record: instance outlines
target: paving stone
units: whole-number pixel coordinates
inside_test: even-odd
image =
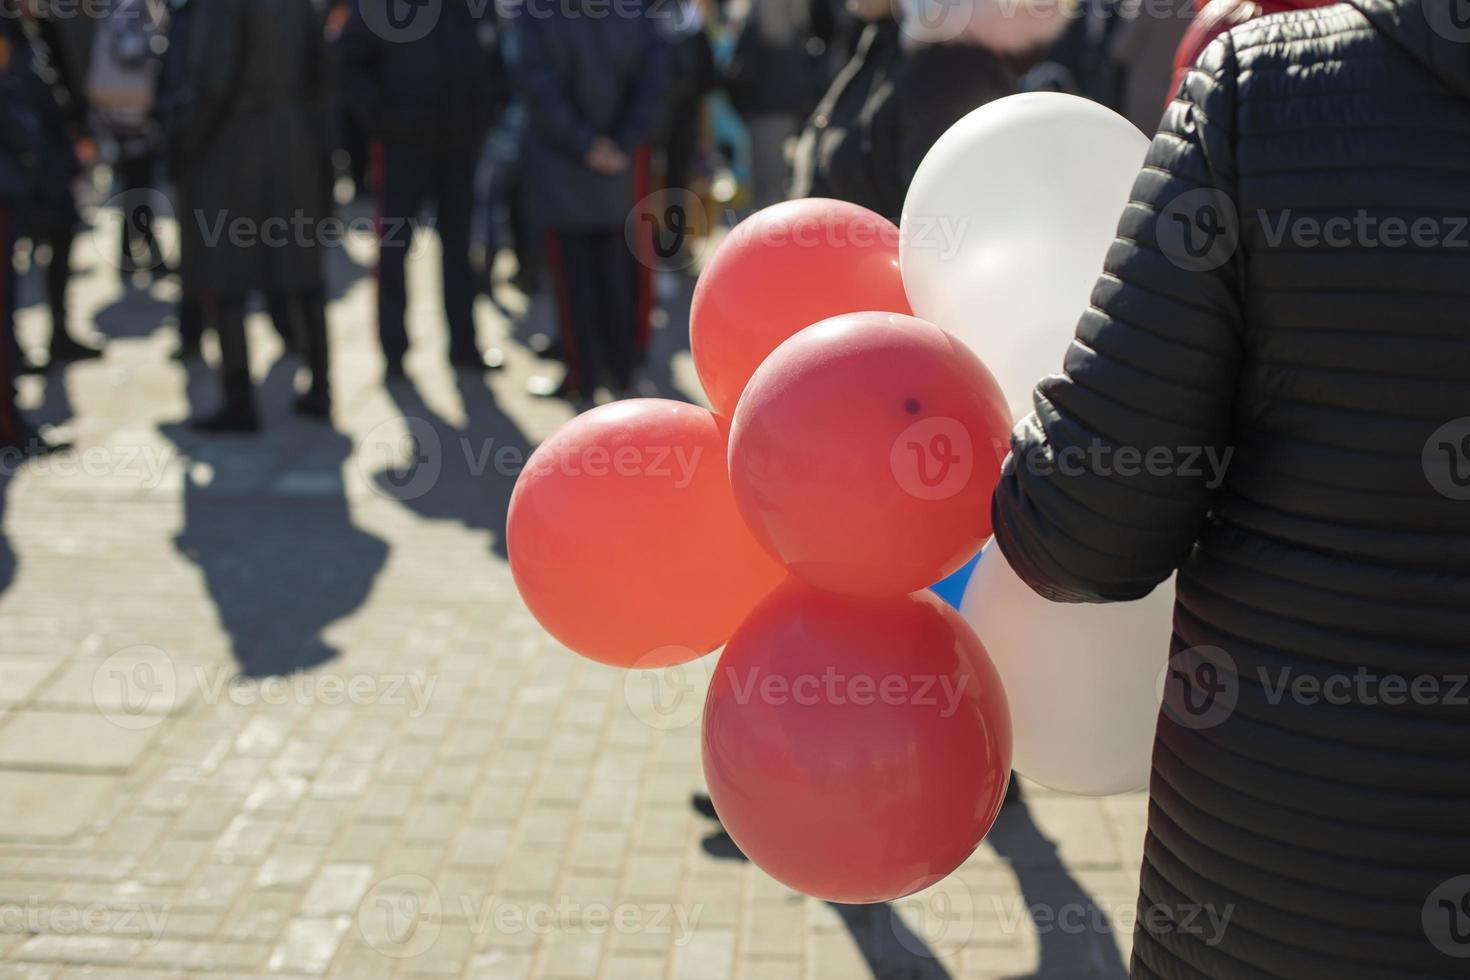
[[[59,666],[55,660],[44,656],[0,656],[0,706],[6,706],[23,704]]]
[[[4,784],[4,792],[0,794],[0,839],[34,839],[63,840],[73,836],[88,823],[104,801],[112,797],[120,783],[116,778],[56,772],[4,772],[0,777]]]
[[[17,769],[70,770],[104,773],[122,773],[128,770],[146,750],[157,734],[152,728],[137,730],[120,727],[107,717],[93,712],[62,712],[30,708],[16,711],[0,731],[0,768]]]
[[[272,972],[299,973],[314,975],[324,974],[351,922],[347,915],[331,918],[295,919],[288,923],[285,934],[280,943],[270,955],[268,967]]]

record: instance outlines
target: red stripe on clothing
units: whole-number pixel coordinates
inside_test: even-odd
[[[547,231],[545,246],[547,264],[551,271],[560,324],[560,340],[568,367],[566,381],[568,387],[580,389],[582,385],[582,367],[580,353],[576,345],[570,289],[563,251],[558,235],[552,231]]]

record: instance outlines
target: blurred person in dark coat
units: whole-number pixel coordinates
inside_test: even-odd
[[[14,317],[17,279],[12,259],[23,210],[32,197],[39,174],[42,135],[40,122],[27,97],[30,66],[26,50],[27,40],[19,25],[16,0],[0,0],[0,246],[4,257],[0,264],[0,450],[28,455],[49,450],[50,446],[40,438],[20,415],[15,404],[15,382],[20,366],[20,350],[16,338]]]
[[[323,221],[330,216],[330,164],[324,138],[323,23],[311,0],[207,0],[197,12],[186,79],[192,95],[191,123],[182,154],[189,213],[182,220],[195,223],[201,239],[191,270],[219,337],[224,400],[218,413],[194,420],[204,430],[247,432],[258,430],[245,330],[245,304],[252,291],[272,292],[306,356],[311,385],[294,403],[300,413],[322,417],[330,415],[327,336],[322,259]]]
[[[34,113],[39,124],[38,167],[20,234],[33,242],[33,263],[44,267],[44,284],[52,321],[48,367],[101,356],[101,351],[72,337],[69,327],[68,288],[71,276],[71,253],[80,219],[72,187],[83,170],[75,149],[85,130],[86,106],[74,77],[65,70],[59,52],[61,40],[58,25],[40,3],[20,2],[13,10],[15,48],[12,55],[19,67],[20,95]],[[22,362],[21,371],[41,371],[43,366]]]
[[[1119,13],[1123,20],[1108,39],[1108,53],[1119,74],[1117,110],[1148,136],[1157,130],[1167,102],[1176,89],[1173,64],[1176,51],[1192,21],[1196,0],[1152,0],[1135,8],[1125,8]]]
[[[178,308],[179,345],[172,357],[181,360],[198,357],[205,328],[205,310],[196,267],[202,244],[198,222],[188,219],[193,212],[188,195],[191,183],[189,169],[195,105],[190,80],[199,51],[196,26],[199,20],[200,0],[171,0],[171,11],[168,27],[168,43],[161,65],[156,91],[153,114],[160,133],[163,170],[173,185],[176,213],[184,219],[178,222],[179,245],[178,272],[181,290]]]
[[[477,289],[469,251],[475,172],[486,135],[501,110],[506,93],[500,58],[495,6],[460,0],[446,0],[438,7],[419,8],[402,32],[379,23],[378,12],[363,3],[345,25],[337,45],[344,96],[371,137],[380,141],[377,190],[381,217],[378,309],[380,337],[389,377],[401,377],[409,342],[405,323],[407,254],[413,238],[413,227],[424,204],[433,203],[442,252],[443,295],[449,331],[449,360],[453,365],[481,369],[500,366],[499,351],[481,352],[476,336],[473,307]]]
[[[535,218],[546,234],[548,266],[556,293],[567,373],[558,387],[534,378],[532,393],[584,400],[602,383],[618,394],[629,389],[646,343],[652,303],[651,270],[625,235],[625,225],[635,203],[649,193],[649,142],[657,135],[668,94],[668,44],[655,21],[659,7],[649,4],[638,17],[589,16],[582,0],[565,0],[553,11],[542,5],[534,15],[514,18],[516,51],[512,73],[529,108],[530,129],[523,159]]]
[[[897,222],[914,173],[939,137],[964,115],[988,102],[1017,92],[1019,79],[1068,27],[1067,5],[1056,0],[907,0],[897,10],[889,0],[851,0],[848,10],[868,22],[853,55],[808,121],[797,147],[792,197],[827,196],[860,204]]]
[[[783,200],[791,176],[786,156],[788,143],[793,139],[828,85],[834,68],[829,50],[839,31],[829,0],[749,0],[749,9],[742,24],[727,75],[727,89],[750,134],[753,205],[760,209]]]

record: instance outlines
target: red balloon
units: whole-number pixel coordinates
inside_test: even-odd
[[[977,552],[991,533],[990,500],[1009,446],[1010,417],[1000,386],[968,347],[928,322],[897,314],[859,313],[834,318],[802,331],[782,345],[757,371],[741,400],[732,429],[729,472],[738,504],[758,539],[795,574],[814,585],[847,594],[877,596],[911,593],[952,573]]]
[[[839,314],[867,310],[911,312],[899,270],[898,228],[880,215],[853,204],[820,198],[791,201],[761,210],[735,227],[723,240],[698,280],[692,302],[690,326],[691,351],[702,385],[717,413],[732,415],[744,387],[761,362],[784,340],[811,324]]]
[[[507,522],[507,546],[512,572],[521,596],[536,619],[563,644],[586,657],[616,666],[652,668],[687,662],[723,645],[749,609],[785,577],[781,569],[754,541],[739,516],[729,489],[725,466],[728,425],[704,408],[666,400],[645,399],[616,402],[584,413],[561,428],[532,454],[512,493]]]
[[[958,614],[928,592],[888,599],[862,599],[825,593],[792,580],[754,609],[722,653],[707,696],[703,726],[704,772],[719,820],[743,853],[770,875],[795,890],[833,902],[856,903],[889,901],[923,889],[949,874],[972,853],[999,815],[1009,777],[1012,752],[1010,716],[999,677],[979,639]]]

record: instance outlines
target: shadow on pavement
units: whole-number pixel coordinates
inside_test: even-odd
[[[1011,980],[1050,980],[1054,978],[1097,977],[1126,980],[1127,973],[1112,937],[1112,926],[1105,913],[1067,870],[1057,855],[1055,844],[1041,833],[1022,799],[1009,799],[986,840],[1011,867],[1019,883],[1025,910],[1043,908],[1057,921],[1063,909],[1086,910],[1084,929],[1060,929],[1054,920],[1048,928],[1039,930],[1040,960],[1035,972],[1014,976]],[[895,913],[891,904],[853,905],[830,904],[841,917],[877,980],[926,980],[951,976],[933,953],[914,952],[928,947]],[[702,850],[717,859],[748,860],[722,828],[702,839]],[[694,809],[707,817],[718,820],[707,796],[695,796]],[[1107,928],[1094,929],[1099,915]]]
[[[852,905],[828,902],[829,906],[838,914],[868,965],[872,977],[878,980],[948,980],[952,975],[923,940],[904,923],[890,903]],[[701,840],[703,850],[714,858],[744,861],[748,860],[723,828]],[[693,805],[696,811],[715,820],[719,820],[706,796],[696,795]]]
[[[466,421],[462,427],[450,423],[432,409],[409,380],[390,382],[387,389],[400,411],[413,446],[407,456],[413,461],[407,468],[387,469],[372,476],[379,491],[425,519],[456,522],[470,529],[488,532],[494,538],[493,552],[506,559],[506,523],[511,491],[534,446],[511,418],[500,408],[481,374],[461,369],[454,374]]]
[[[287,356],[275,362],[256,393],[267,430],[255,437],[207,436],[193,432],[185,421],[160,427],[190,464],[183,485],[183,529],[174,542],[180,552],[199,567],[243,677],[285,675],[319,666],[340,653],[323,639],[323,631],[361,606],[388,557],[388,545],[352,522],[341,472],[352,451],[352,440],[323,423],[298,420],[288,415],[297,360]],[[211,371],[196,364],[190,368],[188,395],[194,413],[208,412],[216,403],[219,388]]]

